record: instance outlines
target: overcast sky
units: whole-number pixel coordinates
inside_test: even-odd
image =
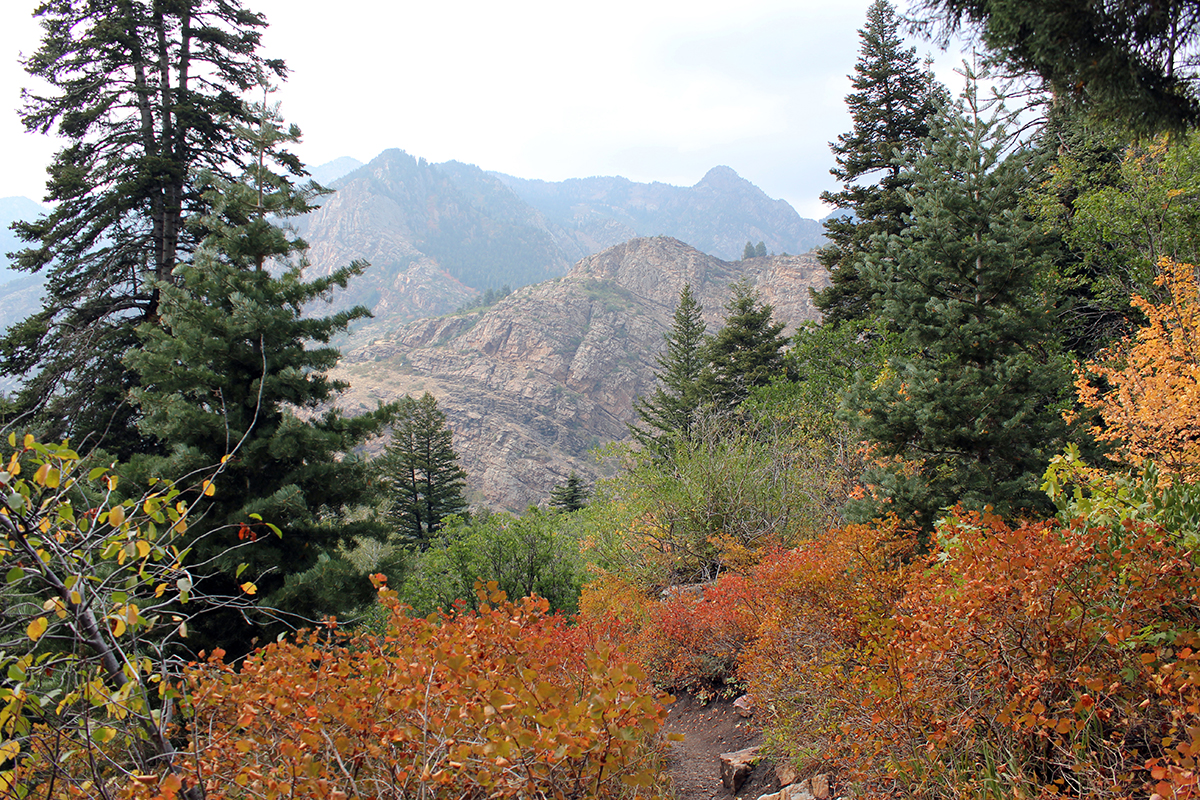
[[[285,117],[305,131],[299,155],[313,167],[345,154],[366,162],[386,148],[397,147],[435,162],[453,159],[522,177],[552,180],[607,174],[687,186],[696,183],[713,165],[727,165],[774,197],[787,200],[804,216],[818,218],[828,212],[817,199],[822,190],[834,188],[828,143],[850,127],[844,104],[869,0],[743,0],[738,4],[713,0],[615,0],[597,4],[521,0],[505,3],[453,0],[433,3],[350,0],[321,4],[291,0],[245,0],[246,6],[267,14],[263,54],[285,59],[293,73],[277,95]],[[39,29],[29,16],[38,0],[4,0],[0,7],[0,137],[6,164],[0,176],[0,197],[22,195],[40,200],[54,141],[24,133],[16,117],[20,88],[29,81],[16,60],[36,48]],[[935,53],[939,78],[949,80],[959,55]],[[933,46],[914,41],[922,55]]]

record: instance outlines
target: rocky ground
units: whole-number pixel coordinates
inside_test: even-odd
[[[670,770],[678,800],[723,800],[727,798],[754,800],[762,795],[779,791],[780,787],[772,765],[764,761],[759,763],[736,795],[729,792],[722,783],[719,758],[722,753],[739,750],[759,744],[762,735],[752,719],[744,719],[733,706],[732,700],[717,698],[705,702],[691,694],[679,693],[671,705],[664,730],[666,734],[682,734],[684,740],[670,743]]]

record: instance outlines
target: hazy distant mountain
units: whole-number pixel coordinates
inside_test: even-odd
[[[598,465],[587,455],[589,447],[626,438],[634,397],[652,392],[658,356],[683,284],[690,283],[703,307],[710,331],[718,329],[731,282],[748,277],[790,330],[803,320],[818,318],[807,289],[827,285],[827,274],[811,255],[723,261],[666,236],[628,241],[582,260],[564,277],[520,289],[487,310],[396,325],[382,319],[356,334],[334,376],[352,383],[338,404],[351,413],[412,393],[431,392],[447,414],[475,502],[520,511],[530,503],[545,501],[551,488],[565,480],[572,470],[593,479]]]
[[[694,187],[634,183],[623,178],[592,178],[555,183],[523,180],[455,161],[433,164],[398,150],[389,150],[331,184],[338,191],[298,225],[312,248],[310,255],[314,270],[320,275],[360,257],[372,263],[369,272],[335,300],[336,304],[365,303],[380,317],[408,320],[450,312],[485,290],[508,285],[515,288],[564,274],[573,263],[604,248],[644,235],[671,235],[705,252],[731,260],[740,258],[746,241],[764,241],[770,252],[804,253],[820,242],[821,224],[801,218],[785,201],[773,200],[727,167],[715,167]]]
[[[719,166],[710,170],[694,187],[678,187],[660,183],[636,183],[620,177],[598,177],[552,182],[522,179],[498,173],[493,173],[529,204],[541,211],[550,221],[605,247],[633,236],[666,235],[680,239],[703,251],[730,261],[741,257],[746,242],[764,242],[769,252],[801,254],[823,243],[823,227],[816,221],[802,218],[786,201],[772,199],[729,167]]]
[[[19,220],[32,220],[45,213],[44,207],[30,199],[23,197],[15,196],[0,199],[0,284],[17,277],[19,273],[10,273],[8,254],[23,248],[25,244],[19,240],[11,229],[12,223]]]
[[[311,179],[323,186],[328,186],[338,179],[362,166],[362,162],[350,157],[343,156],[314,168],[310,168]]]

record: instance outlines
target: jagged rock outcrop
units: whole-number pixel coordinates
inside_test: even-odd
[[[520,289],[487,310],[391,326],[378,322],[359,331],[334,376],[352,382],[339,405],[352,412],[411,393],[431,392],[447,414],[475,502],[515,510],[546,500],[550,491],[573,471],[595,479],[597,467],[587,454],[590,447],[626,438],[634,398],[652,391],[656,360],[682,285],[690,282],[713,332],[719,326],[730,283],[743,277],[753,281],[764,298],[777,304],[777,318],[791,327],[818,316],[808,297],[808,288],[825,286],[826,272],[809,256],[773,257],[726,263],[672,238],[660,237],[630,241],[580,261],[565,277]]]

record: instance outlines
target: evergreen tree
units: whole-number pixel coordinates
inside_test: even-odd
[[[585,507],[590,493],[582,480],[576,472],[572,471],[564,485],[555,487],[551,492],[550,505],[551,507],[567,513],[581,509]]]
[[[182,224],[185,218],[204,212],[205,200],[195,178],[204,171],[222,180],[235,180],[248,155],[234,128],[252,122],[239,98],[265,75],[285,76],[283,62],[261,58],[257,51],[265,20],[235,0],[128,0],[117,3],[41,2],[35,12],[45,30],[40,47],[24,64],[30,75],[50,88],[47,93],[27,92],[21,117],[27,131],[54,132],[68,142],[50,165],[45,200],[55,206],[44,218],[15,225],[16,233],[31,246],[16,255],[15,268],[46,276],[43,310],[9,329],[0,340],[0,375],[23,379],[17,410],[35,411],[44,437],[72,437],[79,448],[101,444],[122,455],[154,446],[139,438],[128,396],[137,379],[122,362],[123,354],[137,344],[137,326],[158,320],[162,286],[175,279],[173,272],[179,261],[190,257],[203,234]],[[293,175],[303,174],[301,163],[285,151],[271,152],[276,164]]]
[[[783,351],[787,344],[787,337],[781,335],[785,325],[772,321],[773,309],[771,305],[760,302],[757,294],[746,280],[731,285],[731,297],[726,306],[725,326],[707,342],[704,355],[707,363],[698,381],[698,393],[704,402],[713,404],[717,410],[731,410],[747,397],[753,388],[768,385],[774,377],[784,373]]]
[[[704,349],[706,326],[701,305],[695,300],[690,284],[683,287],[674,315],[671,330],[664,335],[666,349],[655,359],[660,371],[656,375],[660,384],[649,398],[638,397],[633,404],[638,421],[630,425],[630,433],[646,449],[656,451],[658,440],[666,436],[688,436],[693,422],[694,413],[701,400],[698,390],[698,381],[705,365]]]
[[[240,564],[246,564],[266,605],[276,605],[284,581],[315,566],[319,558],[362,537],[385,537],[386,527],[354,512],[371,501],[369,472],[360,458],[347,455],[391,420],[393,407],[348,419],[328,406],[346,385],[325,376],[340,358],[329,339],[369,313],[362,306],[325,317],[303,315],[303,309],[364,270],[361,261],[312,282],[303,278],[305,244],[270,221],[309,211],[309,194],[267,169],[269,151],[298,139],[299,131],[281,129],[274,109],[252,105],[260,124],[237,127],[246,147],[260,151],[242,182],[230,183],[211,176],[198,180],[210,187],[205,200],[213,211],[197,224],[206,237],[192,260],[175,267],[171,280],[157,283],[159,319],[137,329],[142,344],[124,359],[138,380],[133,393],[141,434],[160,445],[167,455],[136,455],[128,469],[139,485],[152,476],[176,481],[220,463],[217,477],[196,499],[188,532],[196,538],[190,563],[207,572],[206,595],[238,594]],[[209,631],[220,629],[227,650],[241,625],[234,616],[210,619]],[[281,536],[269,535],[264,523],[276,525]],[[266,271],[268,260],[281,269]],[[243,644],[253,632],[243,629]]]
[[[1091,117],[1122,125],[1138,135],[1200,126],[1200,74],[1197,70],[1200,20],[1194,0],[1112,0],[1104,3],[1091,0],[1025,0],[1004,4],[987,0],[922,0],[928,28],[941,23],[945,36],[966,25],[974,29],[995,60],[1014,72],[1041,76],[1057,101],[1083,108]]]
[[[754,257],[766,257],[768,254],[768,252],[764,241],[760,241],[756,246],[755,244],[754,253]]]
[[[388,517],[403,538],[425,550],[446,516],[462,514],[468,509],[464,494],[466,474],[459,466],[446,416],[438,407],[432,395],[425,393],[419,401],[406,396],[402,402],[381,466],[392,502]]]
[[[747,240],[743,253],[742,259],[745,260],[753,258],[756,256],[756,249],[753,243]]]
[[[853,215],[832,216],[824,222],[828,244],[818,252],[818,259],[830,271],[831,285],[813,296],[826,321],[835,324],[869,317],[876,309],[860,274],[861,261],[874,235],[900,234],[904,227],[904,217],[910,210],[906,196],[908,178],[896,158],[914,153],[929,131],[928,120],[945,94],[919,62],[914,48],[905,48],[899,31],[900,21],[888,0],[875,0],[868,11],[866,25],[858,32],[862,42],[852,81],[853,92],[845,98],[854,124],[851,132],[840,136],[831,147],[837,166],[830,171],[845,187],[839,192],[823,192],[821,200]]]
[[[1025,153],[1003,157],[1011,141],[995,117],[983,119],[970,91],[964,105],[936,125],[925,154],[913,158],[905,172],[912,185],[912,222],[902,234],[878,240],[863,274],[869,288],[883,297],[882,317],[905,339],[900,355],[892,357],[882,373],[862,379],[846,400],[850,416],[880,455],[903,460],[874,477],[878,491],[901,516],[913,514],[928,528],[941,509],[960,502],[978,510],[989,504],[1008,516],[1026,508],[1049,512],[1046,496],[1038,490],[1038,479],[1068,433],[1060,412],[1070,396],[1070,366],[1055,343],[1053,298],[1041,291],[1038,279],[1052,257],[1051,243],[1017,201],[1032,175]]]

